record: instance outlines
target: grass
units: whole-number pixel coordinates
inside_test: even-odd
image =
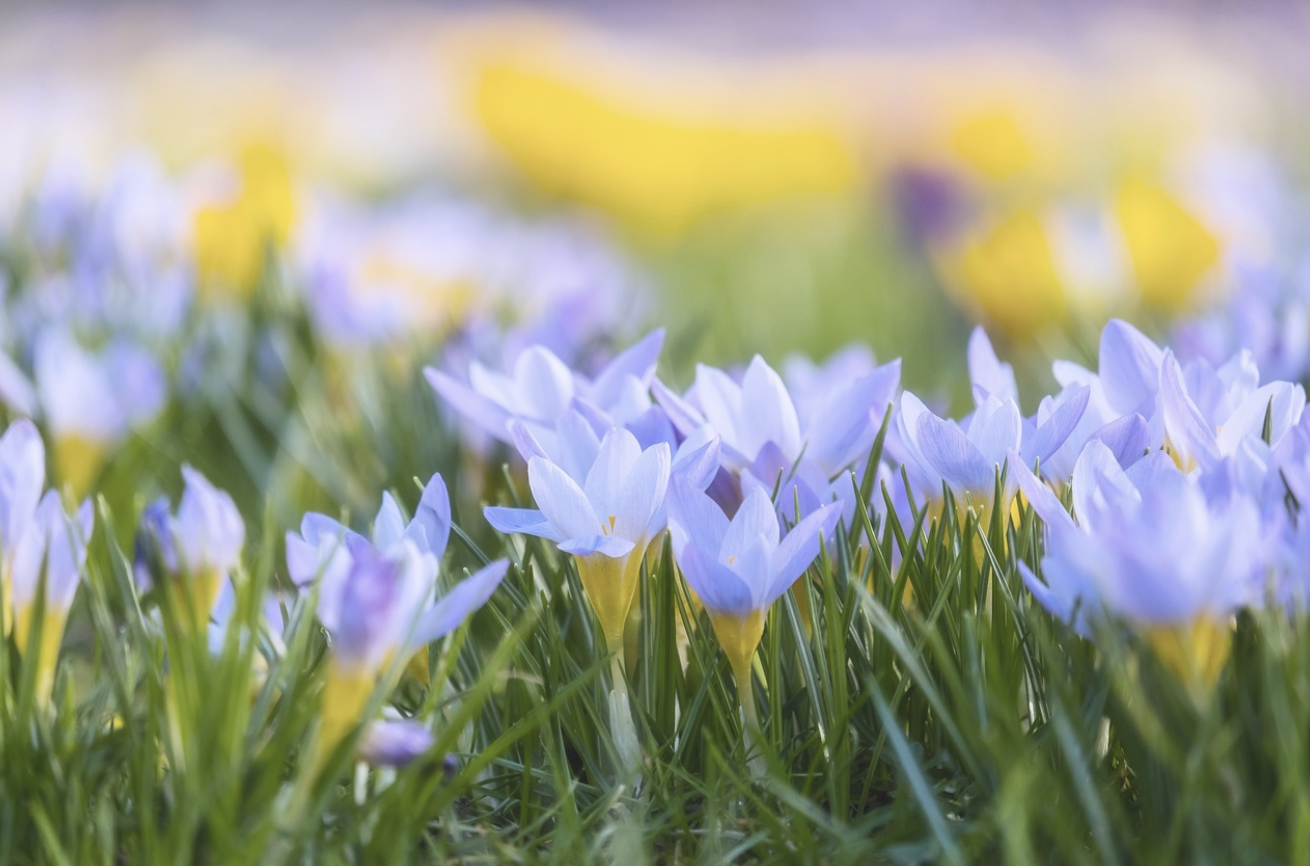
[[[674,567],[667,541],[654,544],[641,577],[636,663],[628,673],[646,760],[637,787],[619,783],[605,705],[609,664],[573,564],[541,540],[504,542],[514,568],[487,608],[450,639],[431,648],[431,678],[374,698],[432,724],[439,741],[429,757],[398,771],[356,768],[345,744],[319,775],[310,775],[304,753],[316,722],[326,640],[306,599],[286,599],[288,626],[278,639],[261,619],[258,602],[281,566],[271,518],[239,579],[237,623],[216,655],[158,598],[138,594],[115,512],[101,498],[98,531],[50,710],[33,700],[33,673],[10,642],[0,652],[0,861],[16,863],[520,862],[965,863],[1302,862],[1310,848],[1310,788],[1306,779],[1310,661],[1302,620],[1246,613],[1237,620],[1234,657],[1211,693],[1184,689],[1126,630],[1087,643],[1037,608],[1018,577],[1016,561],[1040,561],[1041,529],[1026,507],[1007,520],[1003,510],[921,505],[909,521],[863,511],[768,617],[752,680],[762,718],[763,779],[749,774],[735,686],[704,614],[696,612]],[[477,547],[478,528],[466,526],[446,567],[450,575],[501,551]]]

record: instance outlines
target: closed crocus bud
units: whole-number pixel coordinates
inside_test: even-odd
[[[4,594],[3,615],[6,632],[12,625],[12,595],[13,571],[20,540],[24,537],[34,517],[45,481],[45,451],[39,432],[29,420],[20,420],[11,425],[0,440],[0,589]]]
[[[138,588],[144,592],[149,592],[158,581],[171,579],[177,575],[179,567],[176,549],[171,527],[170,503],[166,497],[160,497],[146,506],[141,515],[134,544],[134,572]]]
[[[185,604],[193,623],[205,623],[222,582],[238,564],[244,541],[244,524],[230,496],[212,485],[204,476],[189,466],[184,466],[182,470],[186,485],[176,516],[172,522],[172,538],[180,571],[191,583],[185,590],[174,597],[179,604]],[[178,581],[172,581],[171,585],[178,587]]]
[[[65,514],[57,492],[47,491],[17,546],[12,574],[12,597],[14,609],[14,638],[20,652],[33,654],[28,663],[35,665],[37,673],[37,700],[44,702],[49,700],[53,685],[58,652],[67,618],[86,558],[87,544],[93,528],[93,514],[90,502],[84,502],[74,516]],[[44,611],[40,625],[40,639],[34,648],[28,646],[36,624],[34,618],[44,588]]]

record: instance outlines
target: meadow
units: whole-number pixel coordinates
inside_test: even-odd
[[[1088,35],[1056,44],[979,15],[955,38],[900,44],[844,43],[816,17],[792,44],[762,25],[749,52],[712,26],[688,49],[685,13],[647,11],[655,38],[620,16],[514,8],[446,16],[397,3],[385,16],[153,12],[133,7],[11,12],[0,34],[0,277],[0,862],[20,864],[727,863],[1310,863],[1310,456],[1310,291],[1297,91],[1286,22],[1263,12],[1240,21],[1267,39],[1259,65],[1232,33],[1176,16],[1081,12]],[[53,63],[34,47],[55,37],[71,50]],[[894,81],[923,96],[910,112]]]

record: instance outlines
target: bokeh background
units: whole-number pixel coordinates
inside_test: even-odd
[[[1075,8],[996,3],[857,4],[728,2],[535,5],[126,4],[12,5],[0,9],[0,280],[6,288],[0,394],[14,411],[33,401],[64,446],[56,471],[82,488],[103,471],[133,479],[145,463],[190,461],[215,424],[240,470],[223,479],[248,503],[266,497],[271,477],[306,501],[362,505],[421,465],[455,458],[413,433],[388,433],[388,411],[437,420],[421,381],[400,404],[364,372],[412,376],[428,362],[462,371],[473,357],[502,364],[536,340],[582,368],[660,324],[668,327],[663,378],[684,385],[696,361],[738,365],[757,352],[783,368],[792,352],[820,360],[855,341],[884,359],[903,356],[906,387],[964,405],[963,351],[969,329],[982,322],[1031,395],[1050,388],[1049,358],[1093,359],[1100,325],[1118,315],[1191,354],[1224,358],[1240,344],[1254,348],[1266,376],[1304,379],[1310,364],[1310,265],[1306,215],[1310,9],[1292,4],[1075,4]],[[72,344],[107,371],[117,428],[86,407],[94,387],[67,386]],[[160,364],[163,384],[115,355],[125,340]],[[285,422],[288,392],[308,393],[315,375],[321,400],[301,401],[296,427]],[[101,446],[124,428],[135,432],[136,458]],[[153,388],[164,390],[165,429],[137,422],[162,410],[143,397]],[[234,309],[252,321],[299,321],[288,329],[236,326]],[[277,453],[294,452],[299,475],[281,477]],[[304,320],[287,319],[287,296]]]

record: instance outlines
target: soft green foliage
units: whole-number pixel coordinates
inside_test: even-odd
[[[636,662],[628,672],[645,761],[636,787],[620,783],[605,703],[610,667],[572,561],[539,539],[505,542],[487,534],[467,505],[446,566],[451,577],[507,549],[515,566],[490,603],[468,626],[430,649],[430,682],[405,679],[396,694],[373,696],[432,724],[438,742],[428,757],[396,772],[355,767],[347,741],[318,777],[308,776],[304,752],[317,722],[326,644],[307,598],[289,604],[287,628],[279,641],[262,623],[258,602],[281,568],[274,509],[247,554],[235,617],[219,654],[175,624],[165,594],[141,596],[119,539],[130,536],[126,516],[101,499],[95,540],[49,713],[34,703],[32,674],[11,642],[0,652],[0,861],[11,863],[207,863],[606,862],[1288,863],[1310,855],[1310,694],[1306,623],[1269,614],[1240,617],[1232,659],[1211,694],[1188,692],[1128,633],[1106,633],[1096,649],[1036,606],[1017,575],[1016,559],[1039,562],[1042,530],[1030,510],[919,505],[913,525],[863,512],[769,614],[753,678],[763,726],[764,779],[749,773],[735,685],[704,614],[694,610],[664,539],[651,549],[639,592]],[[516,502],[514,472],[487,495]]]

